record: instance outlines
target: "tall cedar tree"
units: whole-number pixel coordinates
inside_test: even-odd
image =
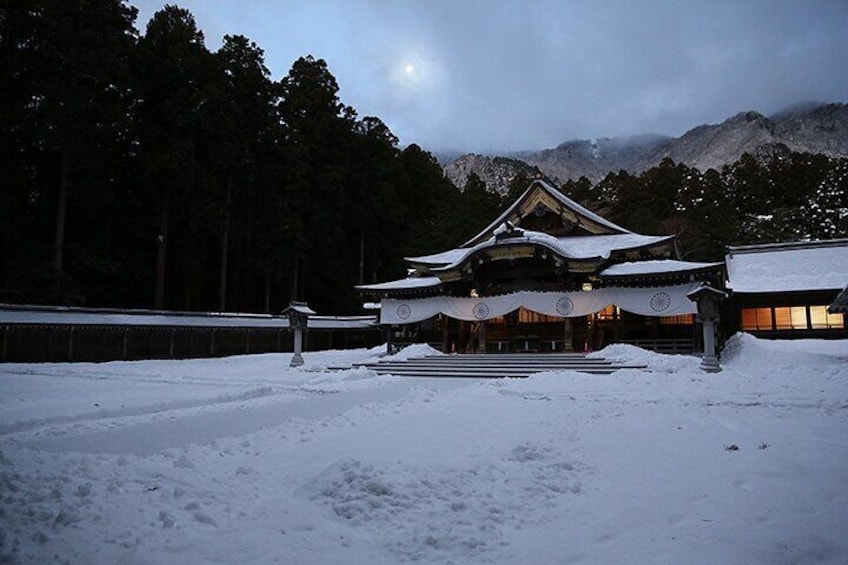
[[[292,204],[303,219],[304,230],[301,247],[289,250],[294,272],[292,287],[293,298],[305,299],[319,309],[330,311],[346,311],[357,306],[352,287],[356,280],[355,262],[350,256],[345,229],[345,214],[350,201],[346,183],[350,164],[350,148],[355,122],[353,109],[342,104],[338,97],[338,86],[325,61],[308,56],[297,59],[281,84],[280,114],[286,126],[286,145],[292,156],[292,164],[286,180],[294,195]]]
[[[270,74],[264,63],[264,53],[258,46],[242,36],[226,35],[222,46],[215,55],[217,71],[211,94],[211,135],[204,137],[213,170],[211,178],[212,195],[216,205],[212,212],[216,221],[219,243],[218,310],[226,310],[230,303],[238,309],[241,284],[250,285],[250,276],[242,276],[242,267],[250,266],[253,243],[250,233],[255,219],[258,196],[257,169],[267,161],[266,147],[273,146],[273,89]],[[235,288],[230,293],[234,298],[228,301],[228,281],[231,272],[235,274]],[[231,247],[235,252],[235,266],[230,266]]]
[[[139,43],[137,76],[139,83],[138,133],[144,181],[150,190],[151,216],[155,227],[151,242],[156,244],[155,288],[154,307],[176,306],[191,307],[199,289],[201,270],[206,264],[208,250],[204,244],[202,230],[204,197],[202,185],[209,170],[204,170],[199,147],[209,107],[208,90],[214,70],[211,54],[205,49],[203,33],[197,29],[193,16],[186,10],[172,6],[167,6],[154,15]],[[167,272],[177,269],[183,281],[182,302],[178,292],[170,292],[171,300],[166,300]],[[177,256],[175,260],[168,255],[172,247]]]
[[[98,243],[110,239],[113,218],[119,215],[119,204],[115,196],[117,173],[107,165],[119,166],[127,148],[130,95],[128,62],[134,46],[136,10],[117,0],[38,0],[24,3],[13,2],[6,4],[0,13],[0,42],[4,60],[4,76],[10,79],[9,90],[3,97],[3,129],[13,143],[20,143],[18,157],[25,155],[27,166],[10,163],[14,155],[4,152],[4,161],[10,164],[10,209],[21,209],[21,195],[27,194],[25,208],[34,206],[53,211],[52,292],[46,300],[63,303],[85,301],[85,290],[64,285],[92,270],[97,271],[105,263],[96,257],[84,257],[80,250],[94,251]],[[69,242],[76,246],[76,263],[87,262],[86,266],[74,265],[68,268],[66,254]],[[30,241],[44,243],[43,235]],[[109,252],[99,249],[100,258]]]

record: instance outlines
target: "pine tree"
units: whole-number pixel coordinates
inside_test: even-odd
[[[156,219],[157,230],[155,237],[157,251],[154,308],[163,308],[166,303],[166,276],[170,265],[179,270],[183,285],[183,307],[189,307],[198,297],[200,280],[204,278],[202,271],[209,258],[202,233],[201,187],[208,170],[204,169],[198,145],[203,137],[203,125],[209,109],[207,88],[214,76],[214,67],[211,55],[205,48],[203,35],[189,11],[173,6],[167,6],[154,15],[139,43],[136,72],[139,80],[140,105],[137,113],[141,164],[145,182],[151,191],[151,213]],[[169,259],[169,251],[176,252],[177,260]]]
[[[848,237],[848,158],[831,159],[829,170],[825,177],[818,185],[805,203],[806,217],[808,229],[806,236],[815,239],[828,239]]]
[[[304,230],[301,247],[290,250],[294,268],[293,297],[306,299],[319,310],[334,311],[348,311],[358,306],[358,299],[352,290],[356,279],[356,262],[351,256],[344,231],[346,210],[349,204],[346,182],[350,164],[350,145],[355,125],[355,112],[341,103],[338,97],[338,85],[324,60],[308,56],[297,59],[288,74],[281,82],[280,114],[286,127],[286,142],[292,164],[287,181],[293,194],[292,203],[303,221]]]
[[[135,41],[134,21],[137,11],[118,0],[39,0],[25,4],[11,3],[0,12],[3,52],[11,58],[4,62],[12,87],[4,97],[4,109],[10,119],[11,136],[29,150],[29,163],[35,166],[27,176],[17,178],[26,188],[30,198],[54,209],[52,275],[54,300],[65,302],[75,300],[61,285],[67,274],[66,255],[69,231],[74,233],[74,243],[83,255],[89,252],[90,246],[81,230],[93,231],[100,218],[83,201],[106,204],[112,201],[114,174],[103,167],[112,162],[126,144],[130,98],[128,60]],[[104,233],[93,233],[94,243],[103,238]],[[21,170],[13,165],[11,171]]]

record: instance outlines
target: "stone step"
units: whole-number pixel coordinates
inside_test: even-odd
[[[577,371],[583,373],[608,374],[624,367],[578,367],[566,369],[561,368],[557,369],[520,368],[488,367],[479,368],[463,367],[407,367],[396,366],[392,367],[368,367],[379,375],[416,376],[428,376],[432,377],[453,376],[492,378],[503,377],[527,377],[534,374],[552,371]]]
[[[432,377],[501,378],[505,377],[522,378],[539,372],[572,370],[592,374],[608,374],[620,369],[644,369],[646,365],[626,364],[615,364],[603,358],[589,358],[581,354],[543,354],[539,355],[525,354],[495,355],[487,354],[465,354],[461,355],[436,355],[411,358],[405,360],[387,359],[358,365],[385,375]]]
[[[393,360],[383,360],[379,361],[380,365],[419,363],[442,366],[448,365],[457,366],[502,366],[506,365],[525,366],[547,365],[552,366],[567,366],[577,364],[609,364],[610,361],[602,359],[583,359],[561,360],[467,360],[441,360],[417,358],[411,358],[405,361]]]

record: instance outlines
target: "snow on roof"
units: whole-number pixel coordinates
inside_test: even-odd
[[[724,264],[720,262],[712,263],[705,263],[674,260],[646,260],[648,261],[630,262],[622,263],[610,266],[599,274],[602,276],[620,276],[685,272],[718,267]]]
[[[408,278],[380,283],[365,285],[357,285],[355,288],[359,290],[371,290],[375,291],[396,290],[409,290],[413,289],[434,287],[440,285],[442,281],[437,277],[408,277]]]
[[[566,196],[546,182],[542,180],[535,180],[516,200],[511,206],[489,225],[471,239],[464,243],[461,247],[467,247],[473,245],[475,241],[483,237],[488,233],[493,233],[493,230],[500,226],[521,204],[529,193],[539,187],[566,207],[570,209],[577,214],[618,233],[633,233],[628,230],[592,212]]]
[[[842,290],[848,282],[848,239],[830,240],[831,241],[801,242],[735,247],[730,248],[725,260],[727,265],[728,287],[739,293],[784,292],[814,290]]]
[[[296,312],[303,315],[310,316],[317,314],[315,311],[308,307],[307,303],[303,302],[293,301],[282,311],[282,315],[288,315],[290,311]]]
[[[546,247],[563,258],[581,260],[597,258],[607,259],[613,251],[626,250],[648,246],[672,240],[675,236],[650,236],[632,233],[603,235],[555,237],[545,233],[527,230],[522,230],[522,235],[500,239],[493,237],[471,248],[462,248],[441,254],[452,259],[450,263],[437,267],[433,271],[442,271],[454,268],[462,263],[470,256],[479,251],[503,245],[530,244]]]
[[[453,263],[458,259],[464,256],[468,250],[467,248],[457,248],[446,251],[429,255],[405,258],[406,261],[411,263],[429,265],[433,266],[446,265]]]
[[[829,313],[848,313],[848,285],[842,291],[830,305],[828,309]]]
[[[0,324],[45,325],[136,326],[243,328],[259,328],[284,329],[289,327],[289,320],[285,317],[261,314],[213,313],[190,313],[137,310],[87,309],[64,307],[50,307],[7,305],[0,305]],[[336,329],[367,328],[376,322],[376,316],[351,316],[345,317],[315,316],[309,315],[308,327],[319,329]]]
[[[353,316],[316,316],[308,316],[308,328],[313,329],[357,329],[368,328],[377,325],[377,315]]]

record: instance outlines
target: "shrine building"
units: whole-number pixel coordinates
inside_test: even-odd
[[[623,228],[582,207],[542,180],[535,180],[509,208],[482,231],[457,248],[430,255],[406,258],[410,271],[407,278],[356,287],[363,294],[380,302],[380,322],[396,342],[429,342],[445,351],[531,352],[586,351],[622,341],[665,352],[691,352],[701,349],[702,331],[695,299],[705,287],[722,296],[726,288],[726,262],[705,263],[681,260],[674,236],[642,235]]]
[[[800,338],[848,339],[845,316],[848,310],[848,239],[763,244],[730,247],[725,259],[731,295],[724,308],[727,327],[750,333],[758,337],[775,339]]]

